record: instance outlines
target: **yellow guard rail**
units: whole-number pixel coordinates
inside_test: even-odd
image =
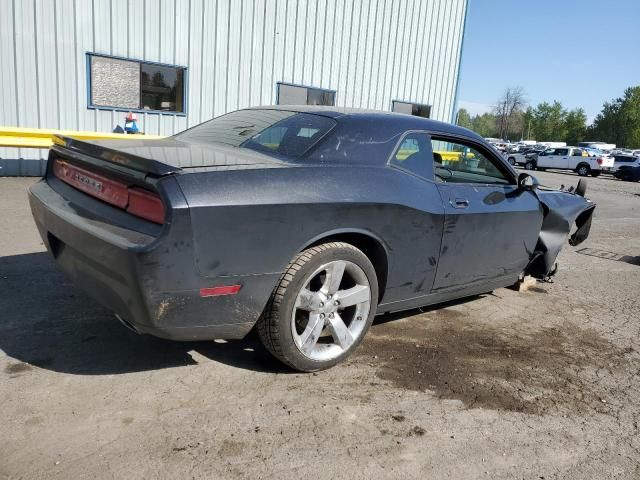
[[[154,135],[139,135],[82,131],[61,130],[28,128],[6,127],[0,127],[0,147],[33,148],[50,148],[53,142],[53,135],[61,135],[83,140],[118,139],[134,140],[149,139],[160,139],[166,137]]]

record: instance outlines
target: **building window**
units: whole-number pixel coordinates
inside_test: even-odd
[[[277,85],[277,104],[282,105],[320,105],[335,106],[335,96],[336,92],[332,90],[282,83],[280,81]]]
[[[401,113],[428,118],[430,117],[431,106],[429,105],[393,100],[392,105],[392,111],[394,112]]]
[[[185,113],[185,74],[186,68],[177,66],[132,60],[95,54],[88,54],[89,94],[88,107],[97,108],[163,112],[172,113]]]

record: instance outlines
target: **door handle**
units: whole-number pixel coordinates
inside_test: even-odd
[[[469,200],[461,198],[457,198],[454,200],[450,200],[450,204],[455,208],[460,208],[458,209],[470,207],[469,206]]]

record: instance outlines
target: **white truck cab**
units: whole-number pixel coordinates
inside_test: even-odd
[[[586,176],[591,175],[595,177],[599,175],[602,171],[608,171],[614,166],[614,159],[607,155],[595,156],[591,156],[581,148],[568,146],[568,147],[550,148],[540,153],[537,158],[535,167],[539,169],[547,169],[545,168],[572,170],[582,176]]]

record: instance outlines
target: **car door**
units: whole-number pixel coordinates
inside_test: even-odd
[[[445,221],[438,265],[433,287],[433,291],[451,289],[491,282],[501,278],[513,278],[520,274],[528,263],[537,241],[543,217],[542,208],[535,194],[518,188],[516,177],[503,161],[478,142],[464,138],[431,135],[434,158],[444,159],[441,166],[434,162],[434,171],[445,212]]]
[[[575,148],[570,150],[570,154],[568,157],[567,164],[566,168],[568,169],[575,170],[578,164],[589,160],[589,156],[583,156],[583,150]]]
[[[537,166],[543,168],[551,168],[553,164],[555,157],[555,149],[548,149],[539,153],[537,159]]]
[[[570,148],[558,148],[555,153],[555,158],[554,160],[555,166],[551,168],[565,169],[571,169]]]

